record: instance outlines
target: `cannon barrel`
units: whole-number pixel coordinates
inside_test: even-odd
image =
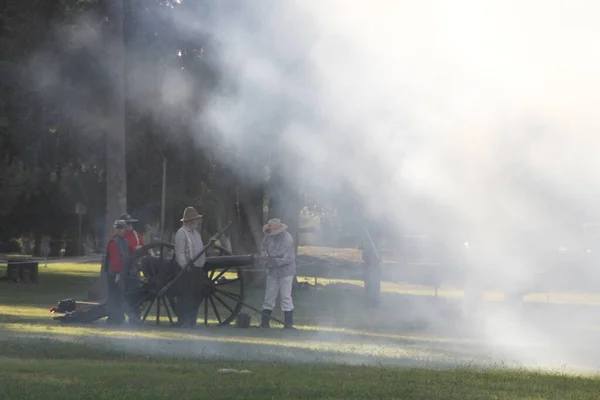
[[[226,256],[206,257],[205,269],[211,269],[229,267],[238,267],[253,264],[255,257],[252,253],[248,255],[236,255]]]

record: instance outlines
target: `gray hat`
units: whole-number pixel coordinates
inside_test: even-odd
[[[127,222],[128,223],[138,222],[138,220],[131,217],[131,215],[126,213],[122,213],[120,217],[120,220],[123,220]]]
[[[115,228],[120,228],[122,229],[126,228],[127,224],[127,222],[123,220],[116,220],[113,226]]]

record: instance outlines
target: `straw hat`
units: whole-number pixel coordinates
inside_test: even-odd
[[[282,223],[280,219],[278,218],[273,218],[268,221],[268,223],[263,226],[263,233],[270,236],[277,235],[287,230],[287,225]]]
[[[182,219],[180,221],[185,223],[193,220],[202,218],[202,214],[201,216],[194,207],[188,207],[184,210]]]

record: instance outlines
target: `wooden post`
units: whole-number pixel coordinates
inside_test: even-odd
[[[80,213],[78,216],[78,250],[77,252],[78,256],[82,256],[82,216]]]
[[[163,238],[165,227],[165,221],[166,199],[166,195],[167,173],[167,158],[163,156],[163,165],[162,188],[161,211],[160,234],[160,240],[164,242],[164,236]]]
[[[75,206],[75,212],[78,216],[78,246],[77,255],[82,257],[82,216],[87,213],[87,209],[85,204],[78,202]]]
[[[109,71],[110,97],[108,103],[107,118],[105,127],[106,133],[106,200],[105,245],[110,238],[114,222],[120,214],[127,211],[127,187],[126,164],[126,114],[125,110],[126,104],[125,100],[126,96],[126,68],[125,59],[126,55],[124,35],[124,7],[123,0],[109,0],[107,4],[109,15],[109,38],[110,44],[106,62],[111,64]]]

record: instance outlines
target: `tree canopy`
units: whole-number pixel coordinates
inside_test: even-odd
[[[215,231],[229,220],[235,221],[230,237],[235,252],[255,251],[261,237],[261,226],[268,218],[277,216],[285,220],[296,238],[300,229],[300,213],[333,217],[335,210],[307,193],[311,189],[289,183],[289,177],[293,176],[294,160],[278,150],[278,112],[248,129],[262,132],[270,146],[259,145],[254,139],[233,147],[219,139],[214,127],[203,115],[206,103],[241,89],[224,74],[219,44],[208,29],[182,29],[175,21],[185,14],[197,16],[199,25],[211,17],[211,2],[117,0],[8,0],[0,16],[0,242],[23,236],[35,237],[38,251],[41,236],[52,237],[51,250],[55,254],[64,242],[69,253],[74,254],[78,222],[74,204],[83,203],[88,210],[82,221],[84,234],[101,243],[106,234],[107,222],[118,217],[109,203],[126,186],[126,211],[140,220],[139,230],[157,229],[160,220],[163,159],[167,159],[167,194],[165,231],[170,232],[177,228],[182,210],[191,204],[205,215],[205,233]],[[123,111],[122,131],[115,113]],[[120,154],[119,140],[124,140],[125,154]],[[117,167],[125,156],[125,172]],[[218,7],[234,7],[234,3],[224,2]],[[122,45],[125,53],[114,52],[117,45]],[[117,77],[123,77],[122,88]]]

